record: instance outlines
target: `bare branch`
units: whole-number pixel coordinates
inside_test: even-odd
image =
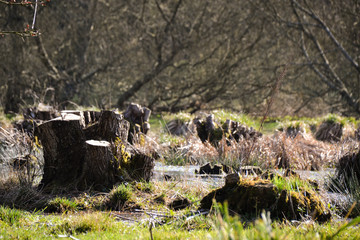
[[[308,9],[306,9],[299,4],[296,0],[291,0],[296,6],[296,7],[309,16],[321,25],[323,30],[325,31],[332,41],[342,53],[345,57],[351,64],[351,65],[355,67],[358,72],[360,72],[360,68],[358,63],[354,60],[342,45],[333,34],[332,32],[321,18],[315,14],[312,10]]]

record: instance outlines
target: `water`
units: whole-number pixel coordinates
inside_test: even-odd
[[[224,179],[225,175],[211,175],[195,174],[195,170],[199,170],[200,166],[189,165],[187,166],[179,166],[165,165],[160,162],[156,162],[155,165],[153,179],[161,181],[161,180],[165,180],[165,175],[170,176],[172,180],[185,181],[190,184],[196,184],[200,181],[213,188],[215,187],[219,187],[223,186],[225,182]]]
[[[201,181],[205,182],[214,187],[220,187],[224,185],[224,177],[227,175],[203,175],[195,174],[195,170],[199,170],[200,166],[191,165],[185,166],[178,166],[166,165],[160,162],[155,162],[154,174],[153,179],[158,180],[164,180],[165,176],[166,175],[171,177],[171,180],[181,180],[186,181],[190,183],[195,183]],[[321,185],[331,176],[335,173],[335,169],[327,169],[320,171],[310,171],[296,170],[295,172],[299,174],[302,179],[308,179],[317,181]],[[279,174],[283,174],[283,171],[279,170],[276,170]]]

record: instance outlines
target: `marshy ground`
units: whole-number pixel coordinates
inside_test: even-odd
[[[358,224],[360,220],[357,216],[360,208],[357,203],[360,198],[359,188],[356,181],[342,189],[333,189],[329,193],[331,178],[335,179],[338,162],[342,156],[358,152],[357,120],[332,115],[316,119],[296,119],[292,118],[270,119],[261,126],[261,120],[241,114],[236,114],[224,111],[213,111],[216,121],[220,125],[230,119],[262,132],[263,136],[256,139],[241,138],[228,140],[221,138],[215,145],[207,141],[203,142],[191,129],[190,122],[196,117],[186,113],[158,115],[151,118],[151,128],[150,133],[136,140],[132,146],[156,157],[156,165],[153,178],[148,182],[122,182],[112,188],[101,191],[67,191],[67,189],[58,189],[45,193],[38,189],[36,184],[41,176],[41,168],[22,169],[11,166],[11,170],[3,170],[10,165],[6,160],[20,153],[30,153],[34,164],[41,164],[41,146],[35,141],[30,141],[21,132],[13,130],[9,120],[2,116],[1,154],[3,166],[0,199],[0,235],[5,239],[41,239],[70,237],[78,239],[222,239],[360,239]],[[330,220],[320,223],[305,212],[296,220],[285,218],[279,220],[260,208],[254,214],[234,213],[232,207],[227,207],[227,200],[221,205],[213,204],[208,211],[200,211],[201,202],[205,196],[224,185],[224,177],[198,176],[193,170],[208,162],[212,164],[224,164],[236,170],[244,166],[259,166],[263,171],[274,170],[282,176],[285,169],[291,169],[300,174],[301,180],[274,180],[277,189],[301,192],[303,188],[310,188],[318,193],[324,206],[331,214]],[[324,121],[340,123],[343,132],[338,139],[318,140],[322,135],[316,132]],[[179,134],[170,134],[168,124],[172,120],[177,120],[179,128],[186,129]],[[260,176],[241,176],[250,181],[257,181]],[[314,186],[307,184],[309,178],[318,183],[318,191]]]

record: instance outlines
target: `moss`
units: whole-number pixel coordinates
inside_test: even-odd
[[[247,179],[235,184],[226,185],[222,188],[215,190],[211,192],[201,200],[200,208],[210,209],[214,200],[217,202],[222,203],[227,202],[230,209],[239,214],[256,217],[262,210],[269,211],[275,218],[284,219],[293,219],[300,220],[303,216],[307,214],[320,221],[327,221],[330,217],[320,199],[315,192],[307,191],[300,189],[297,191],[287,189],[279,190],[270,180],[256,179],[249,180]]]

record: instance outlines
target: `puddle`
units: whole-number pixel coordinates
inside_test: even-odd
[[[165,165],[160,162],[156,162],[155,164],[153,177],[152,179],[160,181],[165,180],[165,175],[171,177],[171,180],[180,181],[185,181],[190,184],[198,184],[199,181],[213,188],[220,187],[224,185],[225,181],[224,179],[225,175],[213,175],[195,174],[195,170],[200,168],[200,166],[188,165],[190,166],[179,166]]]

